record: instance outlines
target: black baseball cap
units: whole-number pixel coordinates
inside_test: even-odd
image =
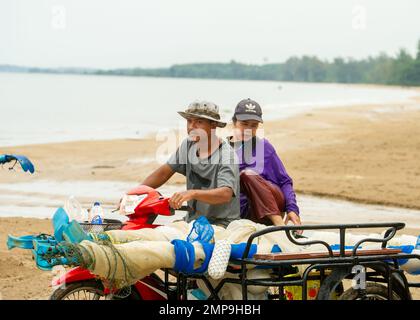
[[[244,99],[239,102],[235,108],[234,117],[235,118],[240,121],[254,120],[258,121],[262,123],[263,122],[262,117],[262,111],[260,105],[255,101],[249,98],[248,99]]]

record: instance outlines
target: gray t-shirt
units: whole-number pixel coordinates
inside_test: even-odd
[[[197,154],[197,148],[195,143],[185,139],[175,153],[171,155],[167,163],[174,171],[186,176],[187,184],[187,190],[196,189],[212,189],[222,187],[228,187],[232,189],[233,193],[232,199],[228,203],[215,205],[208,204],[200,201],[194,200],[189,201],[188,204],[192,209],[186,216],[185,220],[188,222],[197,218],[202,215],[206,216],[210,223],[215,224],[220,224],[226,227],[230,222],[240,218],[239,189],[239,170],[236,155],[234,151],[230,145],[223,140],[218,149],[211,154],[208,158],[204,159],[199,158]]]

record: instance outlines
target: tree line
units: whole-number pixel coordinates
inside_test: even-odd
[[[350,58],[336,58],[331,61],[321,60],[314,56],[291,57],[283,63],[278,63],[259,65],[244,64],[233,61],[229,63],[202,63],[175,65],[168,68],[146,69],[139,68],[106,70],[98,71],[97,74],[104,74],[134,76],[143,76],[166,77],[224,79],[270,80],[277,81],[322,82],[355,83],[363,83],[416,86],[420,85],[420,41],[418,41],[417,56],[410,55],[405,49],[401,49],[394,57],[383,53],[376,56],[358,60]]]
[[[276,63],[257,65],[239,63],[233,60],[228,63],[201,63],[174,65],[168,68],[157,68],[153,69],[139,68],[131,68],[104,70],[79,68],[39,68],[8,66],[0,66],[0,71],[25,72],[38,72],[76,74],[116,75],[187,78],[228,79],[261,80],[307,82],[359,83],[381,84],[411,86],[420,86],[420,42],[419,40],[416,56],[412,56],[405,49],[401,49],[394,57],[383,53],[363,59],[341,58],[336,58],[331,61],[322,60],[315,56],[291,57],[282,63]]]

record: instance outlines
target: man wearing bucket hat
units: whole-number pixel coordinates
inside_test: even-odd
[[[300,225],[299,209],[296,202],[296,197],[293,187],[293,183],[284,166],[271,143],[265,138],[261,139],[256,134],[259,124],[263,122],[262,115],[262,110],[259,104],[255,101],[248,98],[240,101],[237,105],[232,119],[234,126],[234,135],[228,138],[228,140],[237,153],[239,162],[240,178],[240,193],[241,217],[250,219],[257,222],[269,225],[282,225],[290,221],[296,225]],[[284,223],[282,217],[286,215]]]
[[[211,102],[203,101],[195,101],[189,105],[186,111],[177,111],[181,116],[188,120],[188,119],[195,118],[206,119],[214,123],[218,127],[222,128],[226,126],[226,122],[223,122],[220,120],[219,109],[217,105]]]
[[[200,216],[205,215],[210,223],[226,227],[230,222],[240,217],[239,193],[239,172],[234,151],[228,143],[216,135],[216,127],[226,127],[226,122],[221,121],[218,106],[210,101],[195,101],[189,105],[185,111],[177,112],[187,120],[187,128],[188,136],[171,156],[167,162],[161,166],[145,179],[143,184],[155,188],[159,187],[169,180],[176,171],[186,177],[187,190],[175,193],[168,202],[172,208],[179,209],[186,200],[190,209],[186,217],[187,222],[196,219]]]

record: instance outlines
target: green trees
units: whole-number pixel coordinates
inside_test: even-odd
[[[165,77],[200,78],[227,79],[262,80],[308,82],[368,83],[400,85],[420,86],[420,41],[419,39],[416,56],[411,56],[406,50],[402,49],[393,57],[381,52],[378,56],[359,60],[337,57],[331,61],[321,60],[314,56],[291,57],[283,63],[275,63],[260,65],[251,65],[239,63],[233,60],[228,63],[205,63],[174,65],[169,68],[146,69],[140,68],[115,69],[111,70],[79,69],[66,68],[62,69],[31,68],[11,66],[0,66],[0,71],[7,72],[65,73],[88,74],[138,76]]]
[[[321,82],[326,81],[328,71],[324,63],[316,57],[306,56],[301,57],[303,58],[293,57],[289,58],[284,64],[279,64],[279,71],[278,76],[276,80],[292,81],[313,82]]]
[[[417,53],[416,60],[420,60],[420,39],[418,42],[417,49]]]
[[[420,42],[419,40],[416,57],[412,57],[406,50],[402,49],[393,57],[381,52],[378,56],[359,60],[338,57],[330,61],[324,61],[314,56],[291,57],[283,63],[258,65],[241,64],[233,60],[228,63],[204,63],[175,65],[169,68],[155,69],[138,69],[109,70],[100,74],[122,74],[134,76],[186,77],[191,78],[236,79],[287,81],[310,82],[366,83],[420,86]]]

